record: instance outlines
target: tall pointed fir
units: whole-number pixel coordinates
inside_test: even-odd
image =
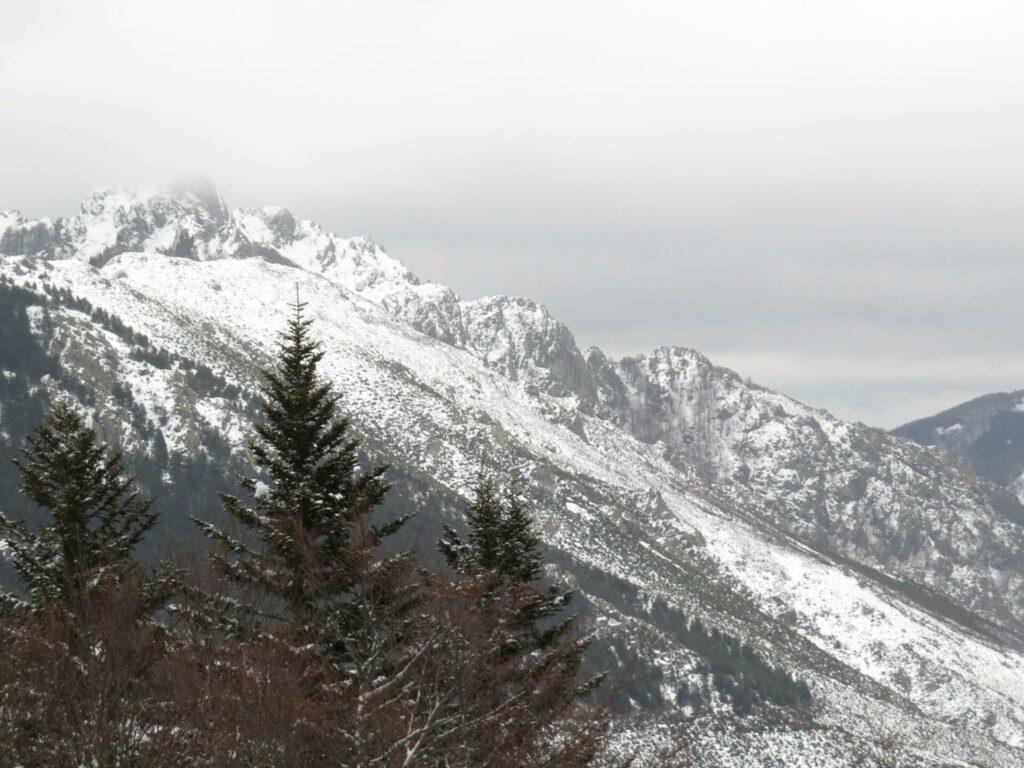
[[[581,632],[576,617],[558,618],[572,594],[543,584],[543,549],[530,514],[514,482],[499,490],[491,479],[481,473],[466,513],[468,534],[464,539],[452,527],[446,527],[439,546],[450,566],[464,577],[460,585],[476,600],[475,611],[489,631],[492,647],[478,663],[487,670],[504,670],[512,676],[497,679],[483,698],[491,703],[516,700],[522,707],[503,721],[495,731],[505,733],[507,747],[517,753],[537,755],[542,765],[591,765],[595,754],[586,747],[599,743],[607,722],[599,709],[588,708],[583,701],[601,684],[603,676],[583,676],[584,657],[591,639]]]
[[[502,525],[503,511],[499,492],[492,478],[482,472],[478,476],[473,491],[473,497],[467,506],[465,515],[468,529],[468,538],[464,541],[452,526],[444,525],[444,533],[438,545],[450,568],[465,575],[487,571],[497,571],[501,563],[502,547]]]
[[[106,576],[119,577],[136,567],[132,554],[146,533],[155,525],[157,515],[125,470],[120,452],[111,452],[73,406],[63,400],[55,405],[47,419],[29,436],[21,459],[14,459],[21,476],[20,490],[47,513],[46,519],[34,531],[22,521],[11,520],[0,513],[0,539],[4,540],[9,561],[27,589],[27,601],[10,593],[0,593],[8,607],[22,605],[35,609],[72,607],[90,588],[104,583]]]
[[[556,621],[549,620],[569,604],[572,593],[541,584],[544,567],[543,548],[532,519],[514,482],[501,491],[489,476],[482,473],[477,480],[466,514],[468,534],[465,540],[450,526],[446,527],[438,546],[451,568],[464,575],[490,578],[493,582],[489,591],[515,592],[517,612],[510,622],[511,635],[508,639],[509,652],[521,652],[549,647],[574,624],[572,618]]]
[[[293,315],[280,339],[276,364],[263,372],[264,420],[255,426],[256,437],[248,445],[259,473],[239,479],[250,498],[248,504],[232,494],[221,494],[224,510],[244,531],[238,537],[208,522],[196,520],[203,532],[221,546],[213,555],[214,567],[249,597],[241,604],[222,602],[223,613],[217,618],[236,628],[255,618],[263,629],[289,632],[294,639],[343,658],[351,657],[357,640],[366,630],[362,607],[379,599],[391,572],[399,567],[402,557],[385,558],[376,553],[381,540],[400,529],[406,517],[378,527],[371,518],[387,492],[383,465],[362,472],[357,459],[359,441],[351,436],[349,419],[339,413],[339,397],[318,371],[325,352],[310,334],[311,322],[304,317],[305,304],[296,299]],[[372,563],[375,580],[368,586],[367,573]]]
[[[556,585],[543,586],[541,582],[544,570],[544,550],[533,521],[514,482],[505,489],[504,510],[500,525],[501,553],[500,571],[511,583],[531,587],[533,591],[524,602],[515,627],[519,632],[518,642],[520,646],[544,649],[572,626],[573,618],[557,621],[548,621],[569,604],[573,592],[560,590]]]

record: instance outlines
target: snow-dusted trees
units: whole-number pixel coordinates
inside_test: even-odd
[[[233,529],[196,521],[213,543],[211,576],[180,565],[173,573],[179,590],[172,604],[154,619],[157,591],[132,559],[133,550],[156,516],[123,471],[119,455],[109,455],[73,408],[61,405],[33,437],[20,464],[23,491],[52,515],[38,530],[4,519],[1,527],[11,559],[27,588],[26,610],[0,614],[0,639],[12,663],[0,666],[0,764],[233,768],[257,764],[282,768],[577,768],[600,765],[608,722],[605,711],[586,702],[596,682],[581,671],[588,640],[573,620],[559,617],[570,595],[543,584],[544,554],[521,495],[482,479],[468,508],[469,537],[447,530],[440,545],[453,571],[439,572],[411,552],[395,551],[386,541],[406,520],[379,523],[374,516],[388,489],[382,467],[363,470],[338,398],[318,370],[323,357],[298,302],[273,367],[266,372],[264,417],[250,446],[256,471],[240,481],[249,497],[221,496]]]
[[[151,595],[138,573],[130,573],[116,582],[108,578],[76,597],[73,611],[52,607],[9,614],[0,619],[0,643],[4,649],[0,672],[0,765],[75,768],[83,766],[145,766],[149,768],[175,768],[186,765],[191,746],[184,730],[186,707],[177,705],[180,676],[171,655],[172,641],[165,626],[150,620],[148,607]]]
[[[294,304],[294,315],[281,339],[277,363],[265,372],[263,422],[256,424],[256,437],[249,446],[259,473],[239,480],[252,499],[248,505],[234,495],[222,494],[224,511],[241,527],[239,536],[204,521],[197,521],[203,532],[221,546],[213,554],[215,568],[248,595],[239,615],[221,617],[228,622],[260,617],[266,629],[283,629],[296,641],[311,642],[341,656],[365,628],[360,626],[382,586],[366,582],[371,567],[382,581],[390,570],[401,568],[401,558],[381,559],[374,554],[379,541],[401,528],[403,518],[378,527],[371,518],[387,490],[381,466],[363,472],[358,465],[358,441],[351,436],[348,420],[339,413],[339,398],[317,370],[324,353],[309,335],[310,322],[303,317],[303,304]]]
[[[343,765],[369,765],[382,721],[401,717],[395,697],[407,691],[413,667],[431,647],[410,639],[410,611],[419,599],[418,579],[410,554],[386,552],[380,544],[403,525],[405,517],[380,524],[373,517],[387,490],[383,467],[362,470],[358,460],[358,441],[351,436],[348,420],[340,413],[339,398],[318,371],[324,353],[310,336],[310,322],[303,317],[303,304],[296,302],[274,366],[265,372],[263,418],[249,447],[259,473],[240,480],[251,497],[248,503],[226,493],[222,498],[224,509],[241,530],[236,534],[200,520],[197,524],[218,546],[212,556],[215,571],[236,588],[236,594],[208,601],[212,624],[250,641],[242,657],[265,658],[284,646],[292,649],[292,659],[305,659],[295,679],[310,699],[323,709],[331,755]],[[250,677],[232,661],[216,669],[227,670],[236,682]],[[223,684],[214,680],[211,690]]]
[[[226,679],[261,689],[280,675],[255,674],[238,660],[263,661],[284,649],[297,688],[281,698],[292,702],[296,693],[311,706],[303,721],[321,726],[302,743],[319,744],[328,763],[355,768],[433,766],[590,765],[605,721],[581,703],[593,683],[579,677],[586,641],[571,622],[554,620],[569,595],[540,585],[544,558],[529,515],[515,490],[501,492],[483,480],[469,509],[470,535],[466,543],[449,530],[442,546],[460,579],[434,573],[407,553],[389,553],[381,542],[405,520],[379,525],[372,518],[387,489],[381,467],[361,473],[347,421],[339,414],[339,400],[317,370],[323,356],[297,303],[274,368],[266,372],[265,417],[250,448],[261,473],[242,480],[251,502],[224,495],[224,510],[240,525],[238,535],[200,521],[201,529],[219,545],[213,556],[214,569],[237,588],[236,600],[211,600],[216,625],[230,627],[238,638],[250,638],[236,654],[204,667],[215,671],[207,690],[224,690]],[[269,709],[267,727],[253,730],[274,739],[267,752],[295,751]],[[318,762],[303,749],[307,765]]]
[[[167,593],[168,579],[148,577],[133,559],[136,546],[155,523],[156,515],[124,470],[120,454],[110,452],[73,406],[62,401],[29,439],[21,459],[15,460],[21,477],[20,490],[45,513],[40,525],[33,527],[0,515],[0,536],[5,542],[6,555],[23,584],[23,593],[6,592],[0,635],[5,657],[0,672],[0,765],[50,766],[121,765],[173,766],[183,754],[180,743],[170,736],[176,723],[168,704],[170,691],[166,668],[167,632],[152,616]]]
[[[473,490],[473,498],[467,508],[466,517],[468,535],[466,541],[450,526],[446,526],[438,546],[450,567],[463,576],[476,578],[488,583],[488,594],[513,595],[520,608],[505,629],[508,652],[523,652],[548,647],[572,626],[571,618],[558,622],[551,619],[569,604],[571,593],[540,584],[544,568],[543,550],[532,519],[514,482],[501,491],[490,477],[481,474]]]
[[[56,405],[46,420],[29,438],[21,459],[14,460],[21,474],[20,490],[47,514],[36,532],[23,522],[12,520],[0,513],[0,536],[5,542],[8,558],[27,589],[26,599],[9,593],[0,593],[8,607],[27,604],[36,610],[70,605],[109,577],[119,578],[131,566],[134,549],[156,522],[156,514],[123,468],[121,453],[112,453],[84,421],[80,413],[66,401]]]
[[[360,700],[369,739],[342,754],[344,765],[436,768],[519,768],[603,766],[608,723],[604,709],[586,704],[579,698],[578,651],[584,642],[577,637],[562,636],[559,650],[514,657],[507,652],[506,636],[497,626],[516,615],[520,607],[511,595],[491,593],[485,580],[466,579],[455,582],[427,573],[402,646],[408,649],[404,663],[369,687]],[[490,609],[479,610],[485,600]]]
[[[463,612],[462,624],[475,629],[464,633],[472,652],[482,655],[474,664],[491,676],[485,687],[459,702],[471,712],[484,711],[496,724],[497,740],[485,738],[468,742],[471,756],[465,765],[513,765],[505,755],[516,755],[522,765],[592,766],[599,756],[599,735],[606,724],[599,711],[582,703],[601,680],[582,676],[583,656],[590,640],[578,631],[574,618],[557,619],[572,594],[542,583],[545,556],[531,516],[513,482],[501,490],[488,476],[479,476],[466,516],[468,535],[464,540],[453,528],[447,526],[438,546],[449,564],[461,577],[451,588],[461,598],[450,601]]]

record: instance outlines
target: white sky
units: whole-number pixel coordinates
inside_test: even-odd
[[[670,343],[692,346],[760,382],[847,417],[889,427],[992,390],[1024,388],[1024,3],[979,1],[567,2],[147,2],[0,2],[0,205],[34,216],[71,214],[84,194],[98,185],[159,183],[196,171],[214,179],[231,206],[282,204],[343,234],[368,233],[425,278],[449,283],[467,297],[493,293],[521,293],[541,300],[573,329],[581,345],[597,344],[616,356]]]

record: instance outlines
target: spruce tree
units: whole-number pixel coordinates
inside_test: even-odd
[[[543,584],[544,555],[532,518],[514,482],[499,490],[492,479],[479,475],[466,515],[468,534],[464,538],[447,526],[439,545],[450,566],[464,577],[455,587],[473,601],[471,609],[488,639],[474,663],[481,679],[489,680],[478,698],[458,704],[468,710],[459,716],[472,721],[479,706],[500,709],[509,700],[521,702],[503,717],[496,716],[489,736],[470,746],[467,765],[488,762],[496,740],[502,737],[522,757],[537,747],[543,765],[591,765],[595,752],[573,753],[576,746],[585,745],[604,730],[600,714],[585,709],[584,700],[598,687],[603,676],[581,677],[589,637],[580,633],[575,616],[559,621],[556,617],[568,603],[572,594]],[[573,734],[572,719],[579,715],[585,727]],[[544,726],[553,726],[560,736],[550,741]]]
[[[518,608],[510,623],[509,651],[516,652],[546,648],[569,629],[573,622],[571,618],[558,622],[547,622],[570,602],[571,594],[552,586],[545,587],[540,584],[544,567],[543,548],[532,519],[514,482],[500,492],[491,478],[481,473],[474,487],[472,500],[467,508],[466,516],[468,535],[465,540],[450,526],[446,526],[438,546],[451,568],[466,576],[481,576],[493,580],[489,594],[499,591],[515,592]]]
[[[250,498],[248,504],[232,494],[221,494],[223,508],[249,535],[245,538],[234,536],[210,523],[196,520],[206,535],[223,546],[213,557],[216,569],[256,598],[241,607],[241,616],[220,616],[228,623],[258,614],[282,624],[302,642],[310,642],[344,656],[352,638],[360,633],[358,605],[369,598],[365,572],[374,558],[380,575],[388,572],[388,562],[371,555],[382,539],[400,529],[406,517],[378,527],[371,518],[387,492],[383,465],[362,472],[358,464],[359,441],[350,434],[350,421],[339,413],[339,397],[318,371],[325,352],[310,334],[311,322],[303,316],[305,305],[297,300],[286,330],[281,337],[275,366],[264,371],[264,421],[255,426],[256,437],[248,445],[259,473],[239,479]]]
[[[504,509],[500,529],[502,555],[499,570],[510,583],[532,588],[525,600],[515,627],[520,633],[518,643],[523,647],[546,648],[572,625],[572,618],[557,622],[546,622],[569,604],[572,594],[553,585],[543,587],[540,583],[544,569],[544,557],[543,548],[532,519],[514,483],[506,488]]]
[[[29,437],[21,459],[13,460],[21,474],[20,490],[47,513],[47,517],[35,532],[22,521],[10,520],[0,512],[0,539],[4,539],[8,559],[27,588],[28,606],[34,609],[68,606],[105,575],[133,566],[133,551],[158,517],[124,468],[121,453],[109,451],[72,405],[61,400],[46,419]],[[4,601],[10,606],[26,602],[7,593]]]
[[[490,477],[481,472],[473,489],[473,498],[467,506],[465,515],[469,530],[468,541],[464,541],[451,526],[444,526],[444,533],[438,546],[451,568],[465,575],[487,571],[497,571],[502,560],[502,522],[503,512],[498,488]]]
[[[500,540],[500,551],[499,570],[515,583],[531,583],[539,580],[543,573],[544,561],[543,547],[534,527],[533,519],[526,508],[515,484],[511,483],[505,488],[503,513],[499,521],[498,531]]]

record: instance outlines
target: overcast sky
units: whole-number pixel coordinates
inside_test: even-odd
[[[281,204],[342,234],[369,234],[423,277],[451,285],[465,297],[509,292],[538,298],[573,329],[579,342],[620,356],[671,343],[690,346],[760,382],[848,418],[888,427],[990,391],[1024,386],[1024,3],[969,1],[594,2],[282,2],[54,3],[4,2],[0,32],[0,204],[33,216],[74,214],[81,197],[96,186],[162,183],[195,171],[211,177],[231,206]]]

